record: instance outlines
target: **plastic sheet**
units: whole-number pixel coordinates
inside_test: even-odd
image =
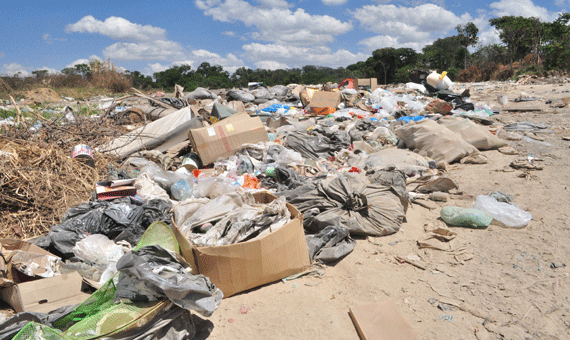
[[[309,255],[312,261],[318,260],[324,263],[329,263],[340,260],[345,257],[354,250],[356,243],[349,235],[349,229],[343,226],[328,226],[315,235],[307,235],[306,240],[308,245]]]
[[[529,213],[524,211],[513,205],[506,203],[497,201],[494,197],[483,195],[479,195],[476,200],[473,208],[486,212],[496,220],[501,222],[508,227],[519,228],[525,228],[532,219],[532,215]]]

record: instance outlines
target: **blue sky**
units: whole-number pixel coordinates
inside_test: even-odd
[[[211,0],[181,1],[113,1],[101,0],[85,6],[77,1],[46,1],[8,2],[0,7],[0,74],[30,74],[33,70],[46,69],[53,73],[90,59],[109,59],[118,67],[150,74],[178,64],[188,64],[196,68],[204,61],[222,66],[231,73],[240,67],[276,69],[316,65],[335,67],[344,66],[367,59],[373,50],[384,47],[410,47],[418,50],[438,38],[455,34],[457,25],[472,21],[480,28],[480,44],[499,42],[496,33],[488,24],[488,19],[506,15],[536,16],[545,21],[553,21],[560,12],[570,11],[570,0],[487,0],[477,1],[443,0],[428,1],[418,0]]]

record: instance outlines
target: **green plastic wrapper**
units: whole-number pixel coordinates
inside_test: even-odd
[[[447,206],[442,208],[440,215],[443,221],[449,225],[454,226],[473,228],[485,228],[489,226],[493,219],[493,217],[486,213],[480,210],[472,208],[464,208],[451,206]]]

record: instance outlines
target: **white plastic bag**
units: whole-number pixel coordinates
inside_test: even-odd
[[[95,235],[90,235],[75,244],[73,252],[77,257],[86,262],[107,265],[111,262],[117,262],[124,254],[123,247],[116,244],[104,235],[100,234],[93,234]]]
[[[513,205],[502,202],[498,202],[495,198],[485,195],[479,195],[475,201],[474,208],[484,211],[490,215],[496,220],[501,222],[508,227],[519,228],[523,228],[529,223],[532,218],[531,214],[520,209]]]

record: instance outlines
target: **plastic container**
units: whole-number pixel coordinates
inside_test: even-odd
[[[426,82],[433,87],[439,90],[451,90],[453,86],[453,83],[447,75],[446,76],[447,72],[442,72],[444,73],[440,74],[436,72],[432,72],[426,79]]]
[[[532,218],[531,214],[522,210],[515,206],[507,203],[497,201],[495,198],[485,195],[479,195],[475,201],[474,208],[484,211],[494,218],[496,220],[502,223],[506,226],[514,228],[523,228],[529,223]]]

